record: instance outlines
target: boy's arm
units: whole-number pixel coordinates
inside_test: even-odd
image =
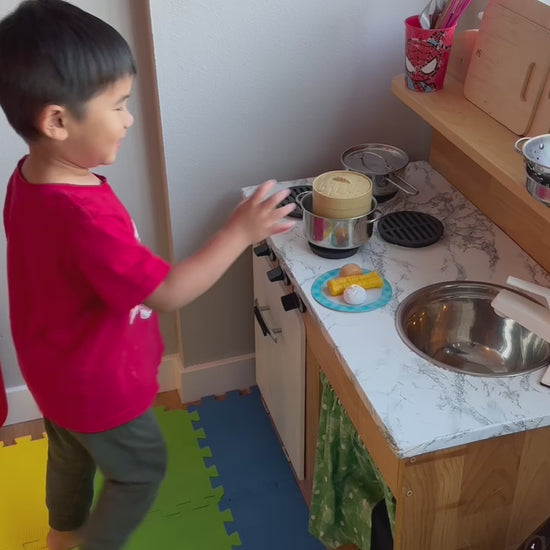
[[[273,234],[287,231],[293,227],[294,221],[280,221],[291,212],[296,205],[290,204],[277,209],[277,205],[289,194],[288,190],[279,191],[266,199],[275,182],[271,180],[258,188],[252,197],[240,203],[224,228],[214,235],[201,250],[173,267],[164,281],[145,301],[146,305],[157,311],[165,312],[173,310],[188,304],[206,291],[217,281],[248,246]]]

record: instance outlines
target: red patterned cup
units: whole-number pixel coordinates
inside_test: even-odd
[[[405,19],[406,33],[406,84],[409,89],[420,92],[432,92],[440,90],[443,86],[452,44],[455,35],[456,25],[447,28],[437,29],[423,29],[420,24],[419,17],[415,15]]]

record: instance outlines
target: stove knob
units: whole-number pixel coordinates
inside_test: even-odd
[[[286,274],[282,269],[281,267],[277,267],[267,272],[267,276],[270,281],[272,282],[279,281],[283,281],[285,285],[291,284],[290,283],[290,281]]]
[[[281,297],[282,304],[285,311],[290,311],[297,308],[300,312],[305,313],[306,309],[305,305],[296,292],[293,292]]]
[[[263,242],[263,243],[257,246],[253,249],[255,255],[259,257],[262,256],[269,256],[270,260],[274,261],[276,259],[275,255],[267,243]]]
[[[270,254],[271,250],[269,246],[265,242],[253,248],[253,250],[255,255],[259,257],[262,256],[266,256]]]

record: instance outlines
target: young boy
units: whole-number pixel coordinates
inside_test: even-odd
[[[6,233],[11,326],[21,371],[44,416],[49,445],[46,488],[51,531],[48,536],[49,550],[65,550],[78,546],[87,550],[120,550],[151,507],[166,469],[165,444],[150,408],[158,390],[156,377],[163,350],[155,311],[169,311],[189,303],[213,285],[250,243],[291,228],[292,222],[282,220],[294,206],[277,207],[287,194],[283,191],[269,196],[274,182],[265,182],[251,198],[239,204],[226,225],[198,253],[172,267],[140,244],[132,220],[104,177],[92,173],[91,168],[112,163],[133,119],[127,107],[136,68],[129,46],[112,27],[63,0],[28,0],[0,22],[0,103],[12,127],[27,141],[29,152],[18,164],[10,180],[4,207],[4,222]],[[99,467],[107,480],[96,507],[90,515],[95,467]]]

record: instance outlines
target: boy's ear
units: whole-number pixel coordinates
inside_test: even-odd
[[[66,108],[58,105],[48,105],[43,108],[39,115],[37,123],[40,133],[46,137],[56,140],[61,141],[65,140],[68,136],[66,120],[68,113]]]

